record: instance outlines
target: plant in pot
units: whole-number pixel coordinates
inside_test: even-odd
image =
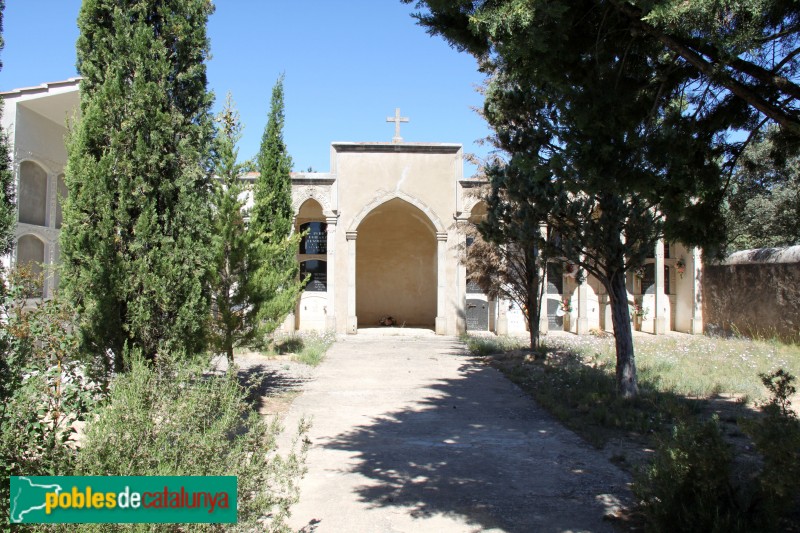
[[[643,321],[646,320],[649,312],[649,308],[638,303],[634,303],[633,306],[632,313],[631,313],[634,318],[634,327],[636,331],[641,331]]]

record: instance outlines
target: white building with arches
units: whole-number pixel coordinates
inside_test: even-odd
[[[293,315],[286,320],[286,330],[328,330],[355,335],[360,329],[378,327],[390,317],[394,326],[429,328],[438,334],[455,335],[468,330],[488,330],[500,333],[525,333],[523,314],[510,303],[494,301],[469,282],[460,257],[467,247],[464,226],[485,217],[485,205],[470,192],[481,183],[463,176],[463,153],[461,144],[403,142],[398,127],[402,119],[397,111],[394,119],[396,130],[391,142],[332,142],[329,173],[294,173],[291,181],[296,230],[307,233],[297,253],[302,273],[311,277]],[[15,234],[17,241],[14,256],[3,258],[4,264],[27,264],[46,273],[42,296],[51,297],[58,284],[57,274],[47,266],[58,263],[62,197],[67,196],[64,181],[66,124],[79,109],[78,78],[3,93],[3,127],[9,137],[16,180],[19,219]],[[649,316],[639,324],[642,330],[658,334],[671,330],[702,333],[699,251],[661,242],[639,276],[629,275],[630,300],[649,310]],[[554,263],[547,271],[547,297],[542,303],[541,331],[566,330],[583,335],[593,329],[611,330],[610,306],[604,288],[592,278],[579,282],[563,263]],[[564,316],[562,301],[568,301],[571,312]]]

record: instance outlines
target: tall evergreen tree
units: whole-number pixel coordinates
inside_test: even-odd
[[[493,172],[493,186],[501,189],[515,202],[549,210],[548,224],[559,237],[532,241],[552,257],[564,256],[595,276],[609,293],[616,344],[618,390],[623,397],[634,397],[638,391],[625,273],[641,265],[661,237],[690,244],[718,245],[725,233],[720,208],[724,181],[719,164],[722,158],[714,143],[715,135],[742,124],[737,114],[720,115],[692,107],[686,96],[697,73],[666,52],[661,43],[644,35],[632,19],[612,6],[591,0],[560,2],[501,0],[495,2],[426,0],[417,4],[431,10],[419,18],[430,31],[445,36],[452,44],[475,54],[492,77],[483,112],[495,131],[498,145],[508,154],[509,162]]]
[[[774,154],[782,150],[770,131],[764,137],[746,147],[739,160],[727,192],[725,215],[728,228],[728,253],[746,249],[800,245],[800,157],[790,157],[778,163]]]
[[[14,197],[14,186],[9,147],[6,133],[0,128],[0,257],[10,253],[13,245],[13,232],[16,219],[16,209]],[[0,0],[0,52],[4,46],[4,41],[2,36],[3,28],[3,15],[5,7],[5,0]],[[0,298],[3,294],[4,278],[0,263]],[[0,72],[2,69],[2,61],[0,61]],[[2,117],[2,109],[0,109],[0,120]]]
[[[229,94],[225,107],[218,117],[218,129],[216,141],[216,167],[213,197],[214,212],[213,231],[215,276],[212,285],[212,339],[214,348],[227,354],[228,361],[233,362],[233,347],[246,345],[252,341],[258,332],[258,312],[261,306],[258,294],[251,293],[251,279],[259,264],[255,255],[257,248],[253,247],[252,231],[245,224],[246,211],[243,194],[246,190],[241,179],[250,167],[249,163],[239,163],[237,143],[241,137],[241,123]]]
[[[14,187],[8,142],[5,132],[0,127],[0,309],[4,306],[7,294],[6,275],[3,268],[2,257],[12,252],[13,243],[13,231],[16,220],[16,208],[14,198]],[[5,403],[8,392],[7,381],[12,374],[9,365],[11,343],[6,332],[0,332],[0,397]],[[4,44],[2,35],[3,29],[3,18],[5,6],[5,0],[0,0],[0,51],[2,51]],[[0,108],[0,119],[2,119],[2,108]],[[2,63],[0,59],[0,72],[2,69]],[[0,318],[5,321],[5,316]]]
[[[67,192],[61,238],[64,291],[79,309],[82,349],[106,358],[112,354],[115,368],[122,370],[126,346],[153,360],[160,352],[189,353],[204,349],[209,303],[208,279],[210,270],[210,187],[212,122],[209,110],[213,97],[207,90],[205,61],[210,53],[205,25],[214,5],[208,0],[84,0],[79,15],[78,70],[81,75],[81,117],[68,136]]]
[[[284,118],[284,75],[280,75],[273,89],[269,114],[255,166],[259,174],[254,186],[253,201],[250,223],[261,264],[252,280],[252,293],[260,295],[261,307],[259,314],[261,327],[264,334],[272,333],[294,308],[304,283],[298,280],[299,266],[296,259],[300,238],[298,233],[292,234],[293,213],[291,195],[291,174],[292,162],[283,138]]]

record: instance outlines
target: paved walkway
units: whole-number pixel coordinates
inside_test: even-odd
[[[614,531],[609,522],[603,520],[604,512],[619,498],[628,499],[627,476],[571,432],[563,428],[496,370],[473,362],[457,339],[442,337],[384,337],[376,335],[346,337],[332,347],[314,379],[292,405],[285,422],[290,430],[304,413],[313,417],[307,475],[301,484],[301,501],[293,509],[291,527],[309,532],[427,532],[506,531],[511,532]]]

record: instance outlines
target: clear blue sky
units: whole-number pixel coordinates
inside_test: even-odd
[[[482,106],[482,97],[474,90],[483,80],[472,57],[450,48],[441,38],[429,36],[410,16],[414,8],[397,0],[297,0],[291,1],[219,0],[209,23],[212,58],[208,65],[209,87],[216,93],[216,110],[229,90],[233,95],[245,126],[240,153],[244,159],[256,154],[268,111],[271,88],[281,72],[285,72],[286,123],[285,138],[297,170],[329,171],[329,144],[334,141],[391,141],[395,128],[385,120],[398,107],[412,122],[402,125],[401,135],[407,142],[450,142],[463,144],[465,151],[484,155],[487,149],[474,143],[490,133],[485,123],[471,108]],[[4,24],[5,49],[1,52],[4,66],[0,76],[1,91],[65,79],[76,75],[74,45],[78,35],[76,22],[81,0],[7,0]],[[474,169],[468,166],[464,173],[469,176]]]

